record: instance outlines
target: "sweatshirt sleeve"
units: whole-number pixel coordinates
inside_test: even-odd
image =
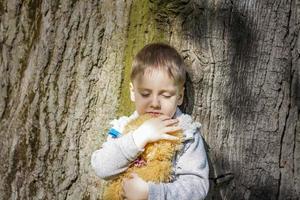
[[[182,153],[180,157],[179,157],[175,166],[175,181],[170,183],[162,183],[156,184],[149,182],[149,193],[148,200],[169,200],[173,199],[188,200],[197,200],[204,199],[208,193],[209,183],[208,177],[209,169],[206,154],[201,135],[198,130],[194,135],[194,139],[186,143]]]
[[[94,152],[91,157],[91,164],[97,175],[101,178],[106,180],[111,179],[115,176],[126,170],[131,162],[135,160],[142,151],[142,149],[139,149],[134,142],[132,134],[127,134],[119,138],[107,140],[102,146],[102,148]]]

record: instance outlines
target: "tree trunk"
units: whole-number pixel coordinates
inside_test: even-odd
[[[105,135],[105,128],[114,116],[118,101],[118,91],[121,81],[122,63],[130,6],[130,2],[105,0],[101,1],[13,1],[9,0],[1,3],[1,85],[0,108],[1,123],[0,127],[1,145],[1,164],[0,199],[95,199],[100,196],[101,183],[90,168],[90,158],[92,151],[99,147]]]
[[[300,4],[297,0],[283,1],[214,1],[186,0],[166,1],[152,0],[53,1],[29,0],[25,1],[5,0],[0,2],[0,71],[0,158],[3,162],[0,166],[0,199],[101,199],[102,181],[96,177],[90,166],[90,155],[105,139],[109,121],[117,116],[128,114],[134,109],[128,97],[129,73],[133,55],[146,43],[154,41],[163,41],[175,46],[184,57],[189,67],[189,76],[186,85],[185,103],[181,108],[202,123],[202,134],[206,142],[211,168],[210,175],[211,189],[207,199],[300,199],[300,91],[299,70],[300,41],[299,28]]]

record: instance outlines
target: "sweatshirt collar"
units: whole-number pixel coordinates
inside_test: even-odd
[[[194,137],[194,133],[201,127],[201,124],[197,122],[194,122],[191,116],[187,114],[183,114],[179,108],[177,108],[173,118],[177,118],[179,121],[179,125],[182,129],[186,140],[192,139]],[[139,116],[137,112],[136,110],[133,114],[128,117],[126,117],[124,116],[116,120],[114,120],[110,123],[113,127],[113,128],[122,133],[124,128],[128,122],[132,120],[137,118]]]

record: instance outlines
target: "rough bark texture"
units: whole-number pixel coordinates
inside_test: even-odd
[[[187,0],[165,1],[151,0],[127,1],[119,0],[71,1],[5,0],[0,2],[0,157],[0,199],[101,199],[102,182],[96,177],[90,166],[90,154],[99,147],[105,138],[108,122],[116,116],[130,113],[133,109],[128,99],[129,71],[133,55],[145,44],[152,41],[166,41],[176,47],[184,57],[189,66],[189,75],[186,87],[186,98],[182,108],[202,124],[202,133],[206,142],[211,165],[211,190],[207,199],[300,199],[300,71],[299,67],[300,43],[299,27],[300,23],[300,4],[298,0],[231,1],[221,0],[217,1]]]
[[[113,118],[116,108],[121,80],[123,51],[125,42],[130,2],[105,0],[101,1],[9,1],[1,2],[1,77],[0,114],[1,164],[0,199],[96,199],[100,194],[101,183],[90,168],[90,156],[92,151],[100,146],[108,121]]]

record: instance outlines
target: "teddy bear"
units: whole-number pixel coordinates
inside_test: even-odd
[[[166,182],[170,182],[171,178],[172,166],[172,160],[176,153],[181,147],[182,139],[183,135],[182,131],[175,131],[177,132],[169,133],[179,138],[178,140],[161,140],[153,143],[149,143],[145,146],[144,150],[140,155],[135,161],[131,163],[127,170],[119,175],[115,179],[108,181],[104,189],[104,200],[123,200],[122,189],[123,179],[131,177],[131,173],[136,173],[140,177],[147,182],[149,181],[155,183]],[[135,130],[146,121],[152,118],[152,116],[145,114],[147,115],[142,115],[128,122],[124,129],[123,133],[124,135]]]

